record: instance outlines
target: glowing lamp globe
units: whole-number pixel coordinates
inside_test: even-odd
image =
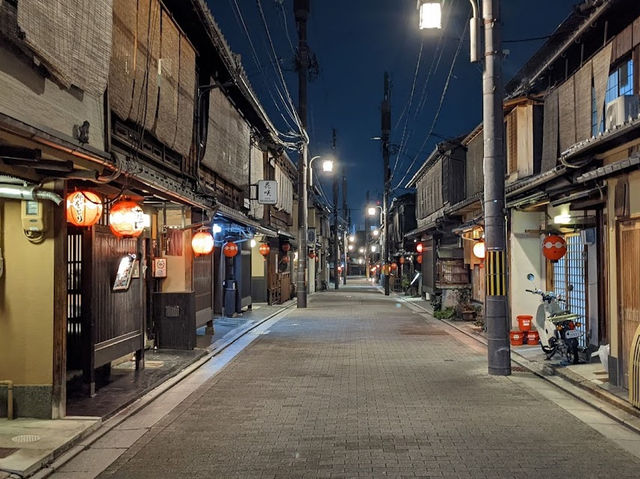
[[[476,242],[473,246],[473,253],[476,257],[481,259],[485,258],[485,245],[484,241],[478,241],[480,242]]]
[[[103,208],[101,197],[90,191],[75,191],[67,195],[66,200],[67,222],[79,227],[89,227],[97,223],[101,216]]]
[[[419,255],[416,260],[418,264],[422,264],[423,260],[423,259],[422,255]]]
[[[110,229],[114,235],[120,238],[134,238],[140,236],[144,228],[144,214],[142,208],[135,201],[124,199],[115,203],[112,207],[109,214]]]
[[[210,254],[213,250],[214,246],[214,239],[211,233],[207,231],[200,231],[195,233],[192,239],[192,248],[196,256],[206,255]]]
[[[548,235],[543,241],[543,255],[548,259],[553,262],[555,262],[562,258],[567,252],[567,246],[565,240],[561,236],[555,235]]]
[[[228,258],[232,258],[236,256],[238,253],[239,249],[237,244],[233,242],[229,242],[225,243],[223,247],[223,252],[224,256]]]
[[[424,248],[424,247],[422,243],[418,243],[416,246],[416,250],[418,253],[422,253]]]
[[[270,247],[268,244],[264,243],[262,243],[259,248],[259,252],[262,256],[266,258],[269,255],[270,251]]]

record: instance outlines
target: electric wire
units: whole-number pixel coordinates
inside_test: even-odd
[[[421,145],[408,168],[406,169],[405,173],[393,190],[397,189],[404,181],[420,156],[426,144],[431,137],[441,111],[448,89],[455,65],[463,43],[463,40],[467,31],[470,16],[466,22],[464,30],[460,37],[456,51],[452,61],[446,81],[440,98],[439,104],[434,117],[428,134]]]

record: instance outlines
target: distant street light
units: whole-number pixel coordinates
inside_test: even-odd
[[[365,248],[364,247],[360,247],[359,249],[359,253],[363,253],[365,252]]]
[[[355,245],[352,244],[348,245],[348,249],[349,251],[353,251],[354,250],[354,246]]]
[[[329,173],[333,172],[334,166],[334,161],[333,157],[323,157],[325,158],[322,163],[322,172]],[[313,168],[312,166],[314,161],[318,159],[323,158],[320,154],[319,156],[315,156],[310,160],[309,165],[309,186],[311,187],[313,184]]]
[[[372,245],[371,248],[371,252],[375,253],[377,251],[377,247],[374,245]]]
[[[355,235],[350,235],[348,239],[350,240],[348,241],[352,243],[355,242]]]
[[[375,229],[375,231],[374,229],[372,233],[374,237],[375,235],[376,237],[379,236],[380,232],[378,229]]]

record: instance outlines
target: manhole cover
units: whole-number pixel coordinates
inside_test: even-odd
[[[11,439],[13,442],[20,443],[28,443],[35,442],[40,440],[40,436],[36,435],[32,435],[26,434],[28,435],[20,435],[16,436]]]

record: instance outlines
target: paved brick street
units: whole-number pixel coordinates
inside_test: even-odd
[[[487,377],[484,353],[452,336],[453,330],[435,320],[424,320],[391,297],[386,298],[363,282],[352,282],[353,287],[313,295],[308,311],[294,310],[244,350],[223,370],[162,419],[118,458],[100,477],[123,478],[194,477],[198,478],[265,477],[417,477],[496,478],[500,477],[631,478],[640,476],[640,460],[535,390],[544,381],[517,370],[512,378]],[[58,472],[54,477],[81,477]]]

